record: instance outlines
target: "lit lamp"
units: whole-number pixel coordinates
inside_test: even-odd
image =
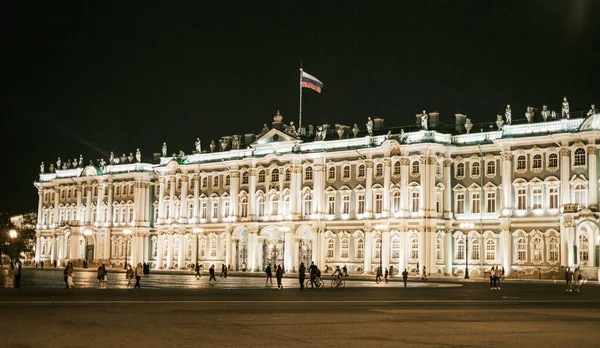
[[[198,268],[199,266],[198,262],[199,246],[199,234],[203,232],[203,229],[201,228],[194,228],[193,231],[196,235],[197,244],[196,247],[196,266],[194,267]]]
[[[9,232],[9,235],[12,240],[12,241],[13,246],[18,235],[17,231],[15,229],[11,229]],[[16,257],[18,255],[15,255],[15,259]],[[15,248],[15,252],[16,254],[16,250]]]
[[[469,231],[468,230],[470,230],[474,228],[474,224],[469,222],[462,222],[464,223],[460,223],[460,228],[463,230],[467,230],[466,235],[465,241],[466,247],[465,261],[466,260],[465,274],[464,278],[469,280],[469,271],[468,266],[469,250],[468,235]]]
[[[128,257],[128,253],[127,236],[129,236],[131,234],[131,230],[127,229],[126,228],[123,232],[123,233],[125,236],[125,242],[126,256],[124,265],[124,269],[127,270],[128,260],[127,262]]]

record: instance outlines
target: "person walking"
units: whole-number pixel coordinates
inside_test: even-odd
[[[69,264],[67,263],[63,272],[66,289],[69,289],[68,277],[69,275]],[[11,265],[12,267],[12,264]]]
[[[135,270],[135,274],[136,282],[134,286],[134,290],[136,288],[141,289],[140,286],[140,280],[143,275],[143,268],[141,263],[138,263]]]
[[[573,282],[575,285],[574,292],[577,292],[577,294],[580,290],[581,283],[583,282],[583,276],[579,267],[577,267],[573,275]]]
[[[303,262],[302,261],[299,267],[299,276],[300,290],[303,290],[304,287],[304,283],[306,275],[306,270],[305,266]]]
[[[492,266],[490,270],[490,277],[489,275],[490,283],[490,289],[493,290],[496,288],[495,281],[495,273],[494,266]]]
[[[226,274],[225,265],[226,264],[222,264],[220,276],[221,278]]]
[[[405,269],[402,273],[403,280],[404,286],[405,289],[407,286],[408,273],[406,267]]]
[[[276,275],[278,289],[283,289],[282,282],[283,273],[283,269],[282,269],[281,265],[279,265],[277,266]]]
[[[348,269],[345,263],[342,269],[344,276],[346,276],[347,278],[348,274]]]
[[[21,275],[22,267],[20,262],[18,260],[15,264],[14,273],[14,288],[20,288]]]
[[[130,284],[133,279],[134,279],[135,273],[132,267],[128,264],[127,270],[126,273],[127,287],[130,287]]]
[[[195,269],[196,273],[195,276],[198,281],[201,277],[200,270],[200,265],[198,264],[197,263]]]
[[[69,262],[68,267],[67,283],[67,287],[72,289],[73,288],[75,287],[74,282],[74,268],[72,262]]]
[[[566,291],[571,292],[572,290],[573,273],[572,270],[568,267],[565,272],[565,276],[566,286],[567,286]]]
[[[389,272],[388,274],[388,270],[386,267],[384,277],[386,283],[388,282],[388,278]]]
[[[379,267],[377,267],[376,272],[376,276],[375,280],[377,284],[378,283],[381,281],[381,268]]]
[[[428,280],[427,275],[426,268],[427,267],[423,266],[422,271],[422,280]]]
[[[107,285],[108,277],[106,267],[103,263],[101,266],[101,273],[100,288],[102,289],[106,289]]]
[[[209,269],[209,276],[210,274],[209,282],[209,284],[211,280],[214,280],[216,284],[215,270],[214,265],[213,263]]]
[[[393,269],[394,271],[393,266],[394,265],[390,265],[389,270],[389,276],[392,277],[394,276]]]
[[[271,265],[270,262],[265,270],[266,276],[266,284],[267,286],[270,281],[270,284],[272,284],[272,272]]]
[[[103,270],[102,265],[100,265],[97,270],[97,275],[98,287],[101,288],[101,283],[103,279]]]
[[[498,290],[502,289],[500,288],[500,284],[501,276],[502,276],[501,272],[498,265],[497,267],[496,265],[495,274],[494,272],[495,286],[497,290]]]

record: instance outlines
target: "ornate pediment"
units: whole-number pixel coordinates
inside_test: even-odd
[[[274,143],[279,143],[283,142],[296,141],[297,139],[291,135],[277,129],[273,128],[267,132],[259,138],[251,145],[262,145]]]

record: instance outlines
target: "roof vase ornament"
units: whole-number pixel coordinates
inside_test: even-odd
[[[55,170],[54,165],[53,163],[50,163],[49,168],[50,173],[54,173]]]
[[[542,108],[541,114],[545,122],[547,121],[550,114],[550,110],[549,112],[547,105],[543,105]]]
[[[356,138],[359,132],[359,129],[356,123],[354,123],[354,126],[352,130],[354,137]]]
[[[528,106],[526,110],[526,111],[525,115],[528,122],[528,123],[532,123],[534,118],[535,112],[534,113],[534,108],[530,106]]]
[[[221,150],[222,151],[226,151],[228,146],[228,142],[226,138],[224,137],[225,138],[221,138],[219,142],[220,142]]]
[[[125,153],[122,153],[122,157],[121,155],[120,160],[121,163],[125,163],[127,161],[127,157]]]
[[[212,140],[209,146],[212,153],[213,152],[214,152],[215,147],[216,149],[216,145],[214,141],[215,140]],[[266,125],[265,126],[266,128]]]
[[[239,149],[240,147],[240,140],[241,136],[236,134],[232,136],[232,149]]]
[[[72,166],[73,164],[73,168],[77,168],[78,164],[78,162],[77,158],[74,158],[73,161]]]
[[[342,125],[338,124],[336,124],[336,131],[338,135],[338,138],[341,139],[342,139],[342,138],[344,134],[344,127]]]
[[[288,132],[293,135],[296,136],[298,135],[296,129],[296,128],[293,121],[291,121],[289,126],[288,128]]]
[[[500,129],[500,132],[503,128],[504,122],[502,115],[498,114],[497,117],[496,124],[499,131]]]
[[[466,118],[466,121],[464,126],[467,134],[469,134],[471,129],[472,129],[473,125],[470,119],[471,118]]]
[[[570,108],[569,103],[566,96],[563,99],[561,111],[562,111],[561,117],[569,119],[570,117]]]
[[[128,163],[132,163],[134,159],[134,157],[133,152],[130,152],[129,157],[128,155],[127,160],[130,162]]]

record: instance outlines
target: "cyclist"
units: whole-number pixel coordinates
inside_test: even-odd
[[[331,277],[333,277],[337,276],[337,282],[336,286],[339,286],[342,280],[342,278],[344,274],[339,266],[340,265],[338,265],[335,270]]]
[[[342,270],[344,274],[344,276],[348,276],[348,269],[346,265],[344,265],[342,269]]]

